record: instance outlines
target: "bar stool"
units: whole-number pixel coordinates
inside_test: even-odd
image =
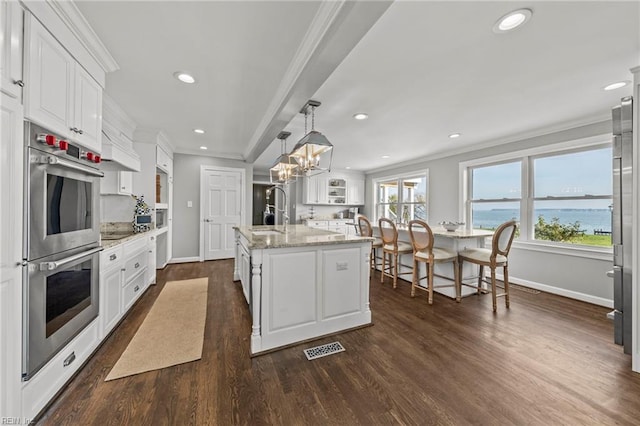
[[[454,287],[456,294],[456,301],[460,302],[461,293],[459,276],[458,259],[458,254],[447,249],[434,247],[434,238],[432,230],[427,223],[421,220],[411,220],[408,225],[413,248],[413,277],[412,282],[411,297],[415,297],[415,292],[416,288],[427,291],[428,293],[428,303],[431,305],[433,301],[433,292],[434,288],[448,287]],[[435,263],[453,262],[453,284],[442,284],[435,287],[433,280]],[[419,277],[419,262],[425,263],[427,275],[423,277]],[[427,288],[418,285],[420,280],[427,278]],[[451,278],[438,276],[447,279]]]
[[[370,222],[366,216],[362,215],[358,215],[357,220],[360,236],[367,237],[373,237],[373,230]],[[375,239],[372,246],[370,257],[370,262],[371,270],[382,264],[377,262],[378,257],[376,257],[376,250],[383,247],[382,238],[374,237]]]
[[[493,307],[494,313],[497,309],[497,297],[505,296],[505,302],[506,308],[509,308],[509,290],[508,267],[508,255],[517,227],[516,221],[509,221],[500,225],[496,230],[492,239],[492,248],[472,248],[464,250],[459,253],[459,275],[462,276],[462,269],[464,261],[479,265],[479,274],[477,286],[468,284],[460,283],[463,285],[476,288],[478,294],[486,290],[482,288],[482,282],[486,282],[484,279],[484,267],[487,266],[491,269],[491,288]],[[504,285],[504,293],[500,294],[496,294],[496,276],[495,278],[496,267],[503,267]]]
[[[383,245],[383,253],[381,277],[381,284],[384,280],[384,276],[388,276],[393,278],[393,288],[397,288],[397,279],[399,275],[411,274],[414,272],[399,272],[398,268],[399,262],[399,257],[404,254],[408,254],[413,252],[413,248],[411,244],[402,241],[398,241],[398,234],[396,226],[394,222],[386,218],[379,218],[379,227]],[[389,266],[386,265],[387,255],[389,258]]]

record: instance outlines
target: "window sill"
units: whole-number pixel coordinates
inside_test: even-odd
[[[562,245],[550,243],[546,243],[526,241],[513,241],[513,248],[532,251],[536,251],[555,254],[578,257],[606,261],[613,262],[613,252],[612,248],[600,247],[593,247],[581,245],[577,245],[570,247],[566,245]]]

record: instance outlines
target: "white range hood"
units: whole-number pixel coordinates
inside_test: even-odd
[[[140,158],[133,148],[133,142],[115,128],[113,128],[103,121],[102,138],[102,158],[101,169],[109,171],[130,171],[139,172],[141,168],[140,162]]]

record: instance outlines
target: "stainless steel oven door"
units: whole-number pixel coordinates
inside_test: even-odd
[[[69,159],[62,158],[33,148],[27,148],[28,168],[28,193],[26,210],[29,216],[27,223],[29,228],[26,232],[28,236],[25,259],[32,260],[64,251],[98,242],[100,222],[99,212],[100,182],[101,172]]]
[[[92,247],[59,254],[26,263],[23,294],[24,314],[23,323],[23,380],[27,380],[92,321],[99,315],[99,253],[103,247]]]

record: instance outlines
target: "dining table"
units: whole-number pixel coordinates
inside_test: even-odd
[[[447,249],[453,252],[458,253],[468,248],[483,248],[487,243],[491,244],[491,239],[495,230],[483,229],[460,228],[449,232],[443,227],[438,225],[431,228],[434,236],[434,246]],[[456,296],[454,287],[438,287],[436,286],[453,282],[453,263],[436,264],[434,268],[434,291],[454,299]],[[467,282],[476,284],[479,273],[479,269],[477,265],[465,262],[462,269],[461,280]],[[398,233],[398,241],[403,241],[412,244],[407,226],[400,223],[397,227]],[[412,254],[401,256],[400,263],[400,272],[411,272]],[[461,298],[477,293],[477,290],[467,286],[461,286]],[[422,277],[426,275],[425,263],[419,262],[419,276]],[[420,286],[426,287],[426,278],[419,282]],[[374,226],[374,234],[379,233],[378,229]],[[409,281],[411,275],[405,275]]]

